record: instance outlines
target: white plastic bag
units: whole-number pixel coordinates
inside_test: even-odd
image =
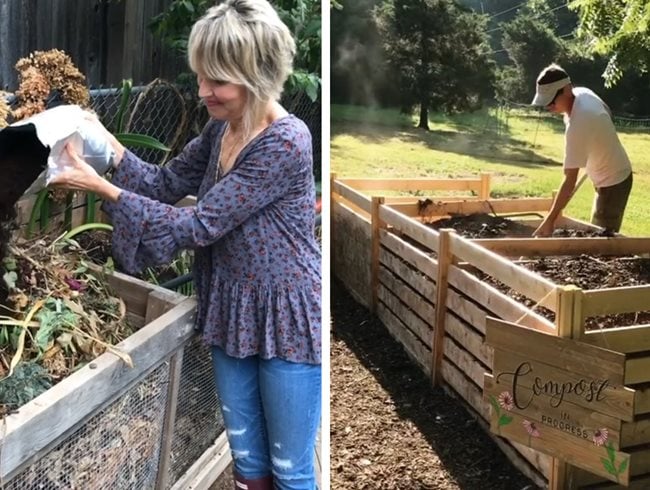
[[[86,119],[86,112],[77,105],[62,105],[45,111],[11,125],[11,127],[33,124],[35,128],[37,137],[45,147],[49,147],[50,151],[47,160],[47,167],[23,194],[36,193],[49,184],[52,179],[72,164],[64,147],[70,142],[81,158],[93,167],[98,174],[102,175],[111,168],[115,155],[114,151],[102,130]]]

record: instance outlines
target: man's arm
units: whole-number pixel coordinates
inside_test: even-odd
[[[532,235],[539,237],[544,237],[551,236],[555,227],[555,223],[561,212],[569,202],[572,196],[577,181],[577,177],[579,172],[579,168],[572,168],[568,169],[564,169],[564,178],[550,210],[547,216],[541,224]]]

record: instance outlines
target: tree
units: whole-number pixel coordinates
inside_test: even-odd
[[[314,102],[318,96],[318,91],[321,81],[321,21],[320,2],[316,0],[272,0],[271,2],[284,22],[292,32],[296,43],[297,50],[294,62],[294,71],[290,76],[285,86],[286,92],[293,93],[304,91]],[[208,8],[214,5],[214,0],[174,0],[165,11],[152,19],[150,27],[157,34],[171,47],[183,53],[187,51],[187,43],[192,25],[203,15]]]
[[[401,95],[402,110],[408,111],[419,105],[420,115],[418,127],[428,129],[428,110],[442,110],[448,113],[480,107],[484,98],[490,94],[493,71],[493,66],[488,56],[488,46],[485,34],[485,18],[461,8],[451,0],[392,0],[375,9],[376,22],[384,40],[384,48]]]
[[[608,57],[608,62],[603,74],[607,87],[618,83],[625,71],[633,71],[639,73],[647,73],[650,66],[650,37],[648,32],[650,24],[650,2],[646,0],[612,0],[605,2],[598,0],[577,0],[569,4],[571,8],[577,11],[579,16],[579,27],[578,34],[592,53]]]
[[[524,12],[503,27],[503,47],[506,51],[512,64],[505,67],[498,71],[498,77],[499,81],[496,86],[496,95],[498,99],[504,101],[508,100],[529,103],[534,93],[536,79],[542,68],[553,62],[559,61],[565,50],[561,42],[549,27],[540,19],[528,12]]]

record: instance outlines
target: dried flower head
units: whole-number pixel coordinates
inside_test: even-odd
[[[3,94],[0,92],[0,129],[6,127],[8,124],[8,116],[11,114],[11,110]]]
[[[14,113],[14,117],[19,120],[45,110],[47,99],[52,91],[58,91],[63,101],[67,103],[88,107],[90,99],[88,89],[85,84],[85,77],[76,67],[69,56],[60,50],[54,49],[47,51],[36,51],[21,59],[16,64],[16,68],[19,73],[20,85],[16,94],[19,101],[19,107]]]

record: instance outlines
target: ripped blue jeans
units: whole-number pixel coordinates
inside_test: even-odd
[[[213,368],[216,385],[236,471],[245,478],[254,479],[273,475],[275,489],[281,490],[317,490],[314,471],[314,451],[321,410],[321,366],[288,362],[277,358],[265,360],[255,356],[239,359],[226,355],[222,349],[214,347],[212,351]]]

